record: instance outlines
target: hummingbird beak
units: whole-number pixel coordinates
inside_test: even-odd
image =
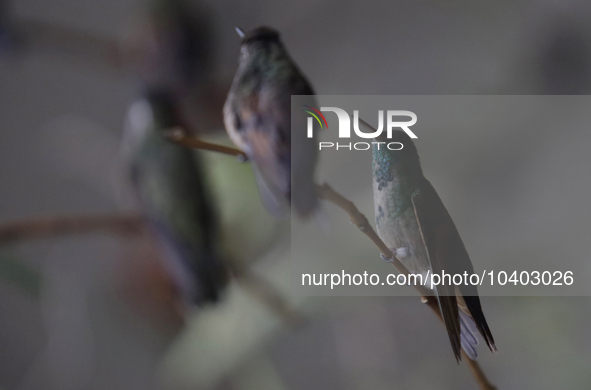
[[[236,26],[236,31],[242,40],[244,38],[245,34],[243,30],[241,28],[237,27]]]

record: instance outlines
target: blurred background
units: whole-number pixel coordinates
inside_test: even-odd
[[[219,303],[180,315],[169,293],[167,277],[150,237],[91,234],[21,242],[0,248],[0,389],[446,389],[477,388],[466,366],[456,364],[443,328],[416,297],[303,297],[292,293],[287,282],[289,223],[269,217],[260,202],[250,167],[224,155],[201,153],[223,225],[224,249],[266,280],[306,319],[296,326],[288,326],[262,302],[233,281]],[[221,123],[221,107],[237,65],[240,41],[233,27],[248,29],[263,23],[278,29],[291,55],[320,94],[384,95],[407,94],[588,94],[591,90],[591,4],[584,1],[501,1],[483,5],[468,1],[257,1],[243,2],[220,0],[193,2],[206,38],[204,55],[208,58],[196,84],[204,88],[187,98],[187,114],[204,137],[229,144]],[[19,0],[0,2],[0,222],[45,215],[104,213],[135,210],[127,199],[119,153],[122,130],[128,107],[141,96],[144,83],[176,85],[175,67],[161,60],[158,30],[154,30],[154,9],[149,1]],[[424,169],[446,203],[475,262],[491,245],[506,248],[505,256],[548,256],[549,250],[571,257],[586,243],[590,210],[562,201],[565,192],[587,199],[589,178],[571,174],[570,166],[584,167],[591,133],[541,134],[524,127],[518,132],[474,135],[444,147],[419,145]],[[587,297],[483,297],[483,307],[500,351],[493,356],[481,345],[479,361],[491,381],[501,389],[578,389],[590,387],[591,341],[591,300]],[[380,261],[372,251],[366,261]],[[175,70],[161,75],[159,68]],[[551,158],[558,149],[561,159]]]

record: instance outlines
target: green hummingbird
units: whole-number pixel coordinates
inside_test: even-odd
[[[221,259],[218,249],[219,231],[217,216],[204,176],[199,155],[164,138],[165,130],[184,125],[178,114],[178,107],[171,93],[149,89],[145,97],[132,105],[128,114],[122,144],[122,154],[128,169],[135,196],[161,247],[165,266],[186,303],[199,305],[217,301],[227,281],[228,271]]]
[[[380,237],[410,273],[421,274],[425,278],[436,273],[440,275],[444,271],[448,274],[472,274],[474,269],[465,247],[452,219],[431,183],[424,177],[416,147],[410,137],[403,130],[394,130],[390,139],[384,134],[376,138],[377,143],[373,144],[373,190],[377,232]],[[434,289],[456,359],[461,360],[461,347],[472,360],[476,359],[477,331],[481,334],[491,351],[496,351],[495,343],[482,310],[476,286],[451,286],[439,285]],[[391,142],[400,142],[403,146],[401,150],[391,150],[385,145]]]
[[[308,104],[315,106],[314,92],[310,84],[291,58],[283,44],[277,30],[262,26],[245,33],[236,28],[242,40],[238,69],[236,73],[224,107],[224,121],[228,134],[237,147],[241,149],[252,163],[261,197],[266,208],[276,217],[282,217],[290,203],[300,216],[309,216],[318,205],[313,178],[317,157],[316,145],[313,138],[306,138],[304,132],[292,132],[291,113],[291,95],[308,95],[309,99]],[[305,124],[296,128],[306,129]]]

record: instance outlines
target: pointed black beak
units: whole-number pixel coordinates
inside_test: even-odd
[[[236,31],[242,40],[244,38],[245,34],[243,30],[241,28],[237,27],[236,26]]]

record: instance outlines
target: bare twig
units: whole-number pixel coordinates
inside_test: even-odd
[[[496,387],[489,382],[485,374],[479,364],[475,361],[470,359],[462,349],[462,355],[471,372],[476,380],[480,389],[487,390],[497,390]]]
[[[63,216],[51,216],[28,219],[6,223],[0,225],[0,243],[27,239],[44,238],[68,234],[82,234],[97,231],[103,231],[110,232],[121,235],[138,233],[143,225],[143,221],[141,217],[137,215],[133,215],[116,214],[114,215],[85,215]]]
[[[247,156],[241,151],[235,148],[207,142],[203,141],[191,136],[183,129],[179,127],[176,127],[166,132],[166,137],[172,141],[188,148],[206,150],[217,152],[237,157],[242,162],[247,161]]]

